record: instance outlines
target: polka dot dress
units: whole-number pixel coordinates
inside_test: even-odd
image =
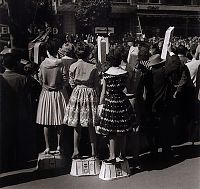
[[[124,134],[131,131],[132,129],[131,123],[133,120],[133,110],[128,98],[127,97],[123,91],[124,90],[126,81],[128,76],[127,73],[118,75],[112,75],[105,73],[104,74],[104,78],[106,83],[106,87],[105,102],[103,106],[102,112],[100,116],[100,124],[99,131],[101,134],[108,135],[108,134],[117,135]]]

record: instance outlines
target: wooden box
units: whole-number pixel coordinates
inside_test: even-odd
[[[70,174],[73,176],[85,176],[98,175],[100,171],[100,163],[99,159],[95,158],[88,158],[84,159],[74,159],[72,162],[71,170]]]
[[[103,162],[101,168],[99,176],[100,179],[105,180],[111,180],[127,177],[130,175],[130,170],[129,165],[127,160],[123,161],[125,162],[111,163],[109,163]]]
[[[38,157],[37,168],[39,170],[56,169],[65,168],[66,166],[66,161],[62,154],[57,153],[53,153],[47,154],[40,153]]]

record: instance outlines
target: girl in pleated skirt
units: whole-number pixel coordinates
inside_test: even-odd
[[[49,130],[52,127],[56,127],[57,133],[57,150],[59,153],[61,149],[60,142],[63,120],[67,105],[68,99],[67,91],[66,90],[65,85],[67,85],[67,75],[64,65],[61,60],[56,58],[59,46],[56,40],[50,40],[47,45],[47,51],[48,57],[41,63],[40,68],[39,76],[40,82],[42,86],[42,90],[40,96],[38,106],[36,122],[44,127],[44,132],[46,147],[44,153],[50,153]]]

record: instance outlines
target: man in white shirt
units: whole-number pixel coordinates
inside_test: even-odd
[[[200,44],[199,44],[196,49],[195,58],[198,60],[200,60]]]
[[[200,64],[200,60],[198,60],[195,58],[196,48],[197,50],[197,45],[192,45],[190,51],[190,52],[193,57],[193,58],[190,62],[186,63],[186,65],[188,68],[189,69],[191,78],[194,85],[196,88],[196,79],[198,68],[198,67]]]
[[[137,64],[138,54],[139,51],[138,46],[135,46],[134,41],[135,40],[131,37],[130,36],[127,40],[128,47],[129,45],[130,47],[128,56],[127,61],[131,67],[133,69],[134,69],[136,64]]]

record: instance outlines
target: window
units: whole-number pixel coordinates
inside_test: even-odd
[[[191,0],[191,4],[194,5],[200,5],[200,1],[198,0]]]
[[[138,0],[138,3],[147,3],[147,0]]]
[[[9,31],[9,27],[7,26],[2,26],[0,27],[1,31],[0,29],[0,34],[9,34],[10,32]]]
[[[161,2],[161,0],[138,0],[138,3],[144,3],[149,4],[147,3],[154,4],[160,4]]]
[[[149,0],[149,3],[153,3],[158,4],[160,3],[160,0]]]
[[[117,3],[129,3],[131,1],[127,0],[112,0],[112,2]]]

